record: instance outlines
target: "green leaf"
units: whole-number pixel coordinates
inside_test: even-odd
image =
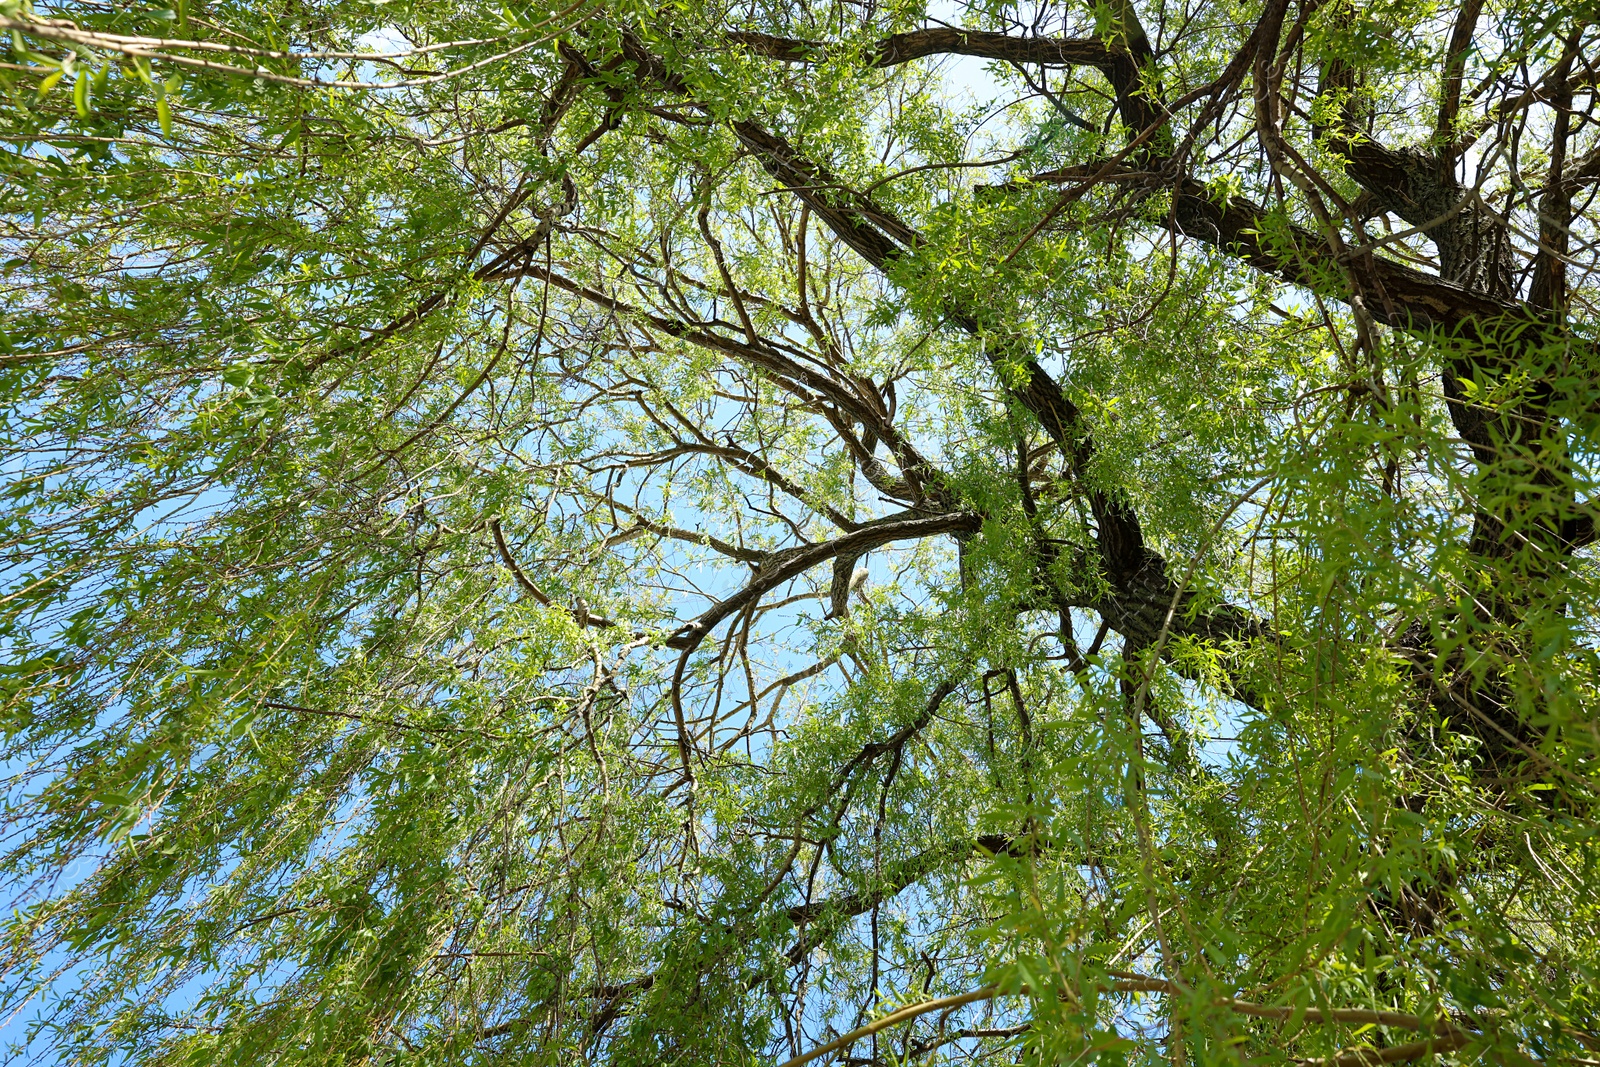
[[[163,87],[158,86],[155,98],[155,106],[161,130],[164,136],[170,137],[172,133],[172,116],[169,102]]]
[[[74,105],[78,115],[82,119],[90,118],[89,97],[90,80],[92,76],[90,70],[84,69],[79,71],[74,87]]]
[[[37,95],[42,98],[60,81],[65,73],[65,68],[62,67],[45,76],[40,81],[37,90]]]

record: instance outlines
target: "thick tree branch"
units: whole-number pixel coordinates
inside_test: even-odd
[[[910,517],[901,514],[874,521],[832,540],[802,547],[773,552],[748,585],[678,630],[665,643],[666,647],[683,650],[687,657],[720,622],[754,604],[761,596],[816,566],[841,555],[858,555],[891,542],[959,532],[975,532],[981,527],[982,518],[975,513],[960,512],[941,515]]]
[[[1149,43],[1135,21],[1125,34],[1129,47],[1119,49],[1097,38],[1022,37],[995,32],[939,27],[894,34],[870,45],[862,55],[870,67],[887,68],[935,55],[962,55],[1018,64],[1054,66],[1089,66],[1101,71],[1113,88],[1121,119],[1130,130],[1141,130],[1158,120],[1160,112],[1141,86],[1142,69],[1150,60]],[[751,32],[730,32],[729,39],[757,54],[788,62],[814,62],[840,50],[837,45]]]
[[[680,628],[664,642],[666,647],[681,650],[669,690],[677,729],[679,746],[685,777],[693,781],[690,740],[682,703],[682,689],[691,656],[713,629],[726,618],[754,608],[761,596],[818,565],[841,555],[856,556],[891,542],[959,532],[976,532],[983,520],[976,514],[962,512],[943,515],[908,518],[898,515],[868,523],[857,530],[827,542],[775,552],[742,590],[717,604],[690,623]]]
[[[1113,179],[1146,183],[1152,192],[1170,191],[1175,209],[1156,220],[1188,237],[1205,242],[1276,278],[1339,299],[1349,299],[1342,283],[1344,273],[1320,235],[1286,221],[1242,196],[1220,196],[1191,178],[1172,179],[1128,167],[1107,176]],[[1436,329],[1454,335],[1494,336],[1502,329],[1538,328],[1541,320],[1534,310],[1519,302],[1498,298],[1374,255],[1359,255],[1351,265],[1381,299],[1369,301],[1368,310],[1377,321],[1401,330]],[[1034,174],[1033,182],[1058,183],[1084,180],[1100,171],[1090,164]]]
[[[1112,52],[1103,41],[1092,38],[1020,37],[995,32],[939,27],[893,34],[869,46],[862,56],[871,67],[885,68],[933,55],[963,55],[1008,62],[1041,65],[1083,65],[1099,67],[1108,62]],[[839,45],[754,32],[735,31],[728,34],[730,40],[757,54],[787,62],[818,62],[841,50]]]
[[[787,141],[749,122],[734,123],[734,132],[770,173],[822,218],[841,239],[879,269],[891,270],[920,243],[912,230],[866,196],[849,190],[841,181],[801,155]],[[1120,495],[1092,487],[1086,491],[1096,524],[1096,544],[1113,593],[1096,607],[1113,626],[1130,639],[1154,638],[1175,594],[1162,557],[1146,546],[1139,518]],[[994,363],[1020,362],[1022,372],[1010,389],[1064,451],[1076,477],[1086,481],[1095,446],[1077,407],[1047,371],[1028,356],[1009,360],[1004,333],[998,339],[974,310],[951,303],[946,309],[950,320],[969,333],[994,342],[986,347]],[[1260,632],[1259,624],[1234,607],[1190,619],[1187,610],[1179,611],[1187,628],[1180,632],[1208,638],[1236,638]],[[1180,597],[1180,609],[1187,608],[1193,597]]]
[[[1454,131],[1460,108],[1463,77],[1473,37],[1482,8],[1482,0],[1464,0],[1458,12],[1445,59],[1439,116],[1436,125],[1436,136],[1443,143],[1449,144],[1455,141]]]

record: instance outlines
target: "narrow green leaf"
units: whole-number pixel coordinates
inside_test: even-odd
[[[37,95],[42,98],[61,80],[66,71],[64,69],[58,69],[41,80],[37,89]]]
[[[160,127],[164,136],[170,137],[172,133],[172,118],[170,105],[163,84],[156,83],[155,106]]]

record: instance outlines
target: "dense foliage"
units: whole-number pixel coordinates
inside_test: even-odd
[[[1600,581],[1594,551],[1600,430],[1598,32],[1584,10],[1522,0],[1114,0],[926,6],[918,0],[579,0],[561,7],[368,0],[178,0],[175,10],[128,2],[0,0],[2,161],[0,679],[6,786],[1,997],[18,1057],[78,1064],[611,1064],[900,1063],[1600,1063]]]

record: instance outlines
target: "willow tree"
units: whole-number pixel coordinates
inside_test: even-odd
[[[1597,32],[1582,9],[1520,0],[1355,4],[1345,0],[1135,0],[1050,4],[852,0],[490,5],[335,1],[2,4],[4,516],[5,1002],[18,1055],[67,1064],[1325,1063],[1594,1064],[1600,1057],[1600,675],[1595,472],[1600,426]]]

